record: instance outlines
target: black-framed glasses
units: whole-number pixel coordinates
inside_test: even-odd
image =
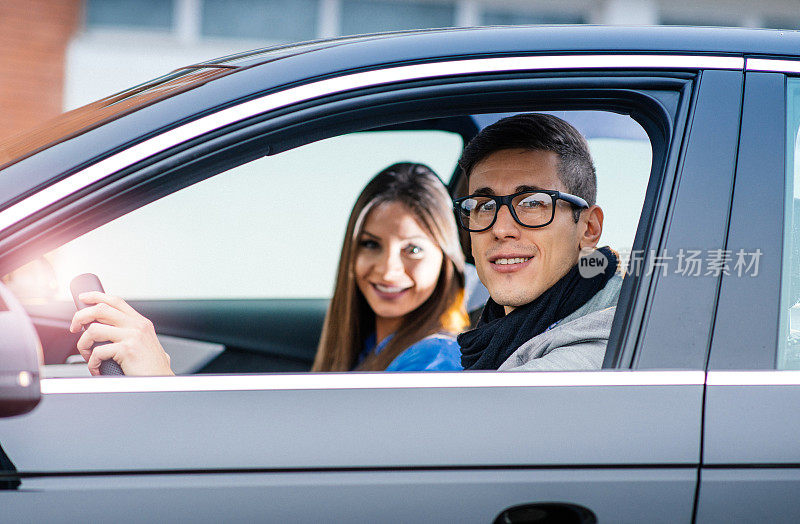
[[[524,227],[533,228],[543,227],[551,223],[554,218],[557,200],[562,200],[580,209],[584,209],[589,207],[588,203],[580,197],[554,190],[537,190],[520,192],[503,196],[481,195],[470,195],[454,200],[454,207],[460,226],[469,232],[479,232],[484,231],[492,227],[496,220],[499,208],[506,205],[515,221]]]

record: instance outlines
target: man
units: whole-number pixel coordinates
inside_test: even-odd
[[[568,123],[551,115],[522,114],[503,119],[486,128],[467,145],[459,162],[468,180],[468,196],[456,200],[455,206],[460,226],[469,231],[477,273],[490,295],[477,327],[458,336],[464,369],[535,370],[573,370],[600,369],[603,360],[622,280],[617,271],[618,258],[609,248],[595,249],[602,233],[603,211],[596,204],[596,179],[594,167],[585,138]]]

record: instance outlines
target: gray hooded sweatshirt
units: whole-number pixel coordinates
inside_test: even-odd
[[[599,370],[602,365],[623,279],[622,274],[618,272],[588,302],[566,317],[557,322],[555,326],[529,340],[517,349],[497,370],[501,371],[558,371]]]

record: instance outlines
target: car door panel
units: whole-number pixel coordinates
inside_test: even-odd
[[[658,523],[687,522],[691,520],[691,507],[685,503],[692,498],[694,469],[669,468],[657,470],[642,468],[620,469],[465,469],[456,470],[410,471],[383,470],[340,472],[311,471],[299,473],[253,473],[91,476],[25,479],[21,492],[13,494],[0,492],[0,505],[12,514],[25,515],[31,521],[62,522],[72,521],[68,516],[81,515],[84,521],[140,522],[144,506],[156,521],[218,522],[231,520],[234,514],[237,521],[307,522],[345,522],[444,522],[491,523],[504,509],[518,505],[562,500],[567,492],[574,503],[592,510],[599,522],[636,523],[647,513],[647,522]],[[107,503],[110,489],[115,493],[112,505]]]
[[[248,378],[277,387],[279,378],[288,389],[106,393],[46,393],[40,407],[28,417],[0,421],[0,440],[23,478],[21,498],[28,493],[73,515],[65,502],[84,480],[69,475],[103,472],[130,472],[107,480],[95,479],[98,496],[113,490],[114,505],[122,508],[149,499],[152,489],[125,490],[126,478],[146,486],[157,472],[230,472],[225,477],[192,476],[194,488],[180,488],[187,475],[163,475],[179,507],[259,507],[275,516],[292,509],[297,520],[313,519],[319,510],[298,506],[296,497],[317,493],[337,515],[377,515],[391,507],[413,505],[424,522],[443,518],[482,522],[510,506],[534,502],[563,501],[584,506],[615,521],[639,521],[656,506],[663,508],[665,521],[691,512],[700,439],[699,412],[702,395],[703,372],[607,372],[573,373],[495,373],[316,375],[271,375]],[[44,381],[43,390],[103,386],[113,389],[211,379],[228,388],[249,377],[223,376],[155,379],[64,379]],[[253,502],[230,486],[241,474],[261,470],[263,475],[251,476],[261,497]],[[496,382],[529,383],[515,387],[440,387],[450,381],[479,383],[488,378]],[[621,491],[632,499],[623,511],[605,495]],[[210,497],[200,496],[223,479],[227,487]],[[384,388],[357,388],[374,380],[382,381]],[[424,382],[434,387],[401,387],[410,381]],[[43,484],[26,474],[52,479]],[[82,489],[82,506],[89,493]]]
[[[792,371],[770,372],[755,372],[711,371],[709,375],[707,384],[704,459],[704,464],[715,467],[741,465],[757,465],[794,466],[800,464],[800,448],[797,444],[797,439],[800,434],[800,418],[793,415],[800,406],[800,372]]]
[[[0,441],[19,471],[62,473],[118,470],[125,471],[418,466],[497,465],[690,465],[698,463],[702,372],[621,372],[609,371],[549,373],[436,373],[222,376],[127,378],[48,379],[43,382],[44,398],[36,411],[24,417],[0,421]],[[90,434],[96,450],[88,454],[83,444]],[[157,391],[166,387],[185,391]],[[480,387],[484,380],[496,386]],[[125,453],[111,452],[121,446]]]
[[[800,483],[800,468],[771,468],[725,466],[721,468],[704,467],[701,474],[702,484],[696,520],[697,523],[726,521],[747,522],[795,523],[800,519],[800,511],[797,507],[797,488]]]

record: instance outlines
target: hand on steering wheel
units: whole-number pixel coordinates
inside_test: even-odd
[[[120,365],[125,375],[132,376],[174,375],[170,367],[170,358],[159,342],[151,321],[137,312],[121,298],[97,291],[91,291],[80,294],[79,299],[87,304],[94,304],[76,312],[70,326],[70,332],[77,333],[83,326],[87,327],[77,342],[77,349],[87,362],[91,375],[100,375],[100,364],[103,360],[112,359]],[[110,342],[92,349],[92,344]]]

